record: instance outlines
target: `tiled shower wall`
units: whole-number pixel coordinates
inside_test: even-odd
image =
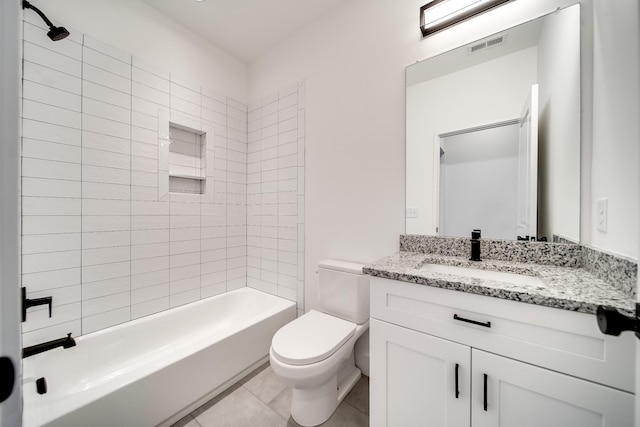
[[[248,120],[248,132],[247,238],[248,252],[247,282],[249,286],[298,302],[299,315],[304,311],[304,173],[305,112],[304,108],[305,86],[304,82],[281,91],[249,107]]]
[[[75,31],[67,39],[52,43],[38,21],[27,13],[24,25],[24,50],[22,178],[22,282],[29,298],[53,295],[53,315],[50,319],[45,308],[32,308],[22,326],[24,346],[71,334],[78,336],[247,285],[247,107],[239,102],[214,93]],[[158,201],[158,110],[170,111],[173,118],[196,128],[206,124],[214,129],[213,141],[207,143],[207,195],[171,194],[169,201]],[[280,294],[295,301],[297,293]]]

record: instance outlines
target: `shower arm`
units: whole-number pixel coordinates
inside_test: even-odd
[[[46,17],[42,11],[41,11],[36,7],[30,4],[27,0],[23,0],[22,7],[23,5],[23,9],[31,9],[35,11],[44,21],[49,27],[50,29],[55,27],[51,21]]]

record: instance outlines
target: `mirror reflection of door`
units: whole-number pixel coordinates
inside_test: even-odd
[[[442,134],[438,140],[440,156],[439,166],[438,202],[439,232],[440,236],[466,236],[474,229],[481,228],[483,237],[495,239],[528,239],[536,236],[537,186],[537,85],[533,85],[531,94],[525,103],[521,117],[515,120]]]

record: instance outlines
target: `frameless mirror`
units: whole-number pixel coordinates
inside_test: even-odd
[[[406,74],[406,145],[406,233],[413,234],[468,237],[472,229],[482,229],[482,237],[515,240],[542,240],[579,243],[580,199],[580,4],[560,10],[407,67]]]

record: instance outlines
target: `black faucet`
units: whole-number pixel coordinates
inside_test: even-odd
[[[26,298],[26,287],[21,287],[22,295],[22,322],[26,322],[27,310],[28,308],[41,305],[48,305],[49,309],[49,317],[52,317],[52,297],[46,297],[31,299]]]
[[[471,255],[470,260],[475,261],[481,261],[480,254],[480,247],[481,229],[474,229],[471,234]]]
[[[25,358],[37,354],[59,347],[68,348],[76,346],[75,340],[71,337],[71,333],[68,333],[66,337],[49,341],[47,342],[23,348],[23,353],[22,357]]]

